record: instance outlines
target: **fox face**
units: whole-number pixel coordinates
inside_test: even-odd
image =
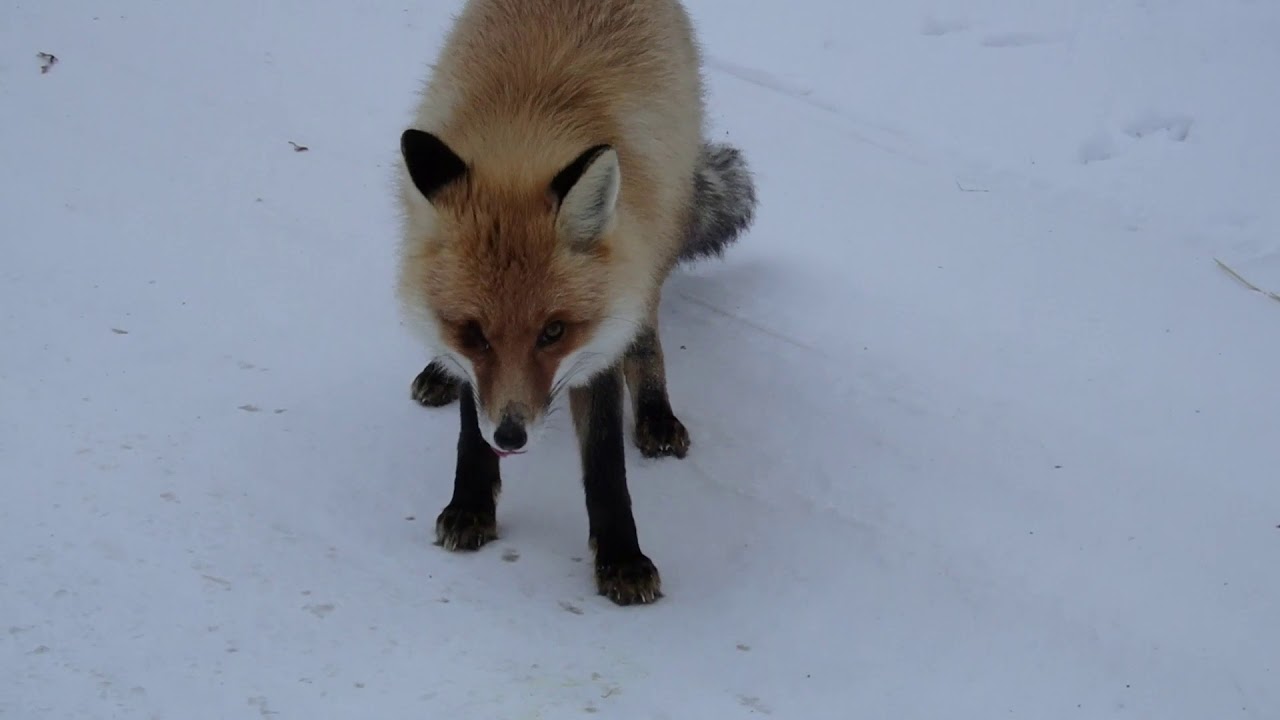
[[[611,242],[621,175],[615,150],[602,144],[588,149],[548,180],[522,183],[488,177],[473,168],[434,135],[411,129],[402,136],[402,152],[412,188],[425,202],[411,219],[400,290],[418,327],[451,370],[469,384],[477,402],[480,429],[487,443],[500,454],[523,452],[533,443],[552,404],[565,389],[583,384],[618,360],[640,327],[646,311],[642,286],[626,292],[624,249]]]

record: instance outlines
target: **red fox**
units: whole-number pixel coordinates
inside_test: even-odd
[[[633,440],[645,456],[686,456],[690,436],[670,407],[657,320],[661,286],[680,262],[719,256],[753,221],[757,201],[754,180],[739,148],[705,140],[701,57],[689,16],[678,0],[467,0],[444,43],[412,123],[401,135],[399,185],[404,221],[398,291],[407,316],[433,358],[412,382],[412,396],[430,407],[461,401],[460,426],[452,499],[436,519],[436,542],[448,550],[475,550],[497,537],[496,506],[500,485],[499,458],[531,447],[553,402],[567,394],[579,446],[597,591],[618,604],[649,603],[663,596],[659,571],[641,550],[626,481],[623,416],[624,388],[629,389],[635,420]]]

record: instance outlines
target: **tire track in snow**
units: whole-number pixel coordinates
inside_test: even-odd
[[[922,157],[889,140],[885,136],[891,137],[910,145],[921,144],[897,130],[854,117],[849,110],[820,96],[814,91],[761,69],[736,63],[715,57],[707,57],[703,63],[706,67],[757,87],[770,93],[784,97],[839,119],[844,126],[840,129],[845,135],[886,152],[895,157],[908,159],[919,164],[929,165]]]
[[[837,120],[837,131],[847,137],[923,167],[934,169],[953,178],[960,167],[980,168],[981,181],[989,191],[999,186],[1011,186],[1063,195],[1107,211],[1118,217],[1130,217],[1134,210],[1132,204],[1119,201],[1086,185],[1062,182],[1061,178],[1048,177],[1022,167],[1001,163],[992,164],[989,158],[976,157],[965,149],[945,142],[928,141],[894,128],[858,117],[846,108],[821,96],[813,90],[761,69],[708,55],[703,62],[707,69],[732,77],[774,95],[783,97]],[[1125,126],[1124,134],[1133,140],[1163,131],[1174,141],[1183,142],[1189,133],[1191,118],[1183,113],[1140,116]],[[1081,164],[1108,160],[1117,154],[1110,136],[1104,135],[1087,139],[1078,146],[1076,153]],[[1154,233],[1177,234],[1185,223],[1143,203],[1141,207],[1146,229]],[[987,36],[983,46],[999,49],[1027,46],[1011,44],[1008,32],[1002,42],[991,43],[997,35]],[[961,24],[952,30],[968,29],[968,24]],[[1052,40],[1058,36],[1044,35]]]
[[[726,309],[681,290],[676,290],[678,297],[709,312],[731,319],[757,333],[769,337],[810,353],[827,360],[832,359],[817,348],[802,341],[749,319],[742,315]]]

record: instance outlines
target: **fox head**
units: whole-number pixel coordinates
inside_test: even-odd
[[[607,144],[586,148],[547,177],[500,177],[468,162],[434,134],[410,128],[400,138],[408,213],[399,293],[416,327],[435,353],[474,392],[482,436],[498,454],[522,452],[531,444],[553,402],[567,388],[582,385],[617,361],[641,326],[647,310],[645,279],[629,270],[626,245],[616,242],[621,175],[617,152]]]

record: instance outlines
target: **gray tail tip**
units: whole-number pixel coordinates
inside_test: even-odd
[[[693,205],[688,233],[679,258],[683,261],[720,257],[754,221],[758,200],[754,177],[742,150],[730,144],[708,142],[703,145],[694,179]]]

